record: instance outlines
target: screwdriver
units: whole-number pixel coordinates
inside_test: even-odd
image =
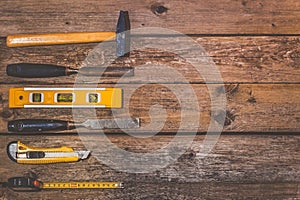
[[[124,76],[129,77],[134,76],[134,71],[133,67],[106,67],[108,68],[100,67],[83,67],[79,69],[76,69],[63,66],[48,64],[23,63],[18,63],[14,64],[8,64],[6,70],[8,76],[24,78],[46,78],[63,76],[67,76],[75,74],[80,74],[86,76],[92,76],[113,77],[119,77]]]
[[[15,120],[9,121],[7,127],[8,127],[8,131],[13,132],[31,132],[54,131],[59,131],[76,129],[76,127],[83,127],[91,130],[108,129],[129,129],[136,128],[140,127],[140,122],[139,118],[117,118],[113,119],[89,119],[84,122],[75,122],[62,120],[40,119],[25,119]]]

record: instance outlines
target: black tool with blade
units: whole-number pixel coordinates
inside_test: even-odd
[[[61,120],[39,119],[25,119],[15,120],[9,121],[7,127],[9,132],[33,132],[54,131],[71,130],[77,127],[83,127],[92,130],[111,129],[115,129],[122,128],[120,129],[140,128],[140,118],[116,118],[114,119],[89,119],[83,122],[77,122],[77,123],[69,121]]]
[[[105,68],[101,67],[83,67],[79,69],[75,69],[57,65],[46,64],[24,63],[19,63],[15,64],[11,64],[7,65],[6,71],[8,76],[18,77],[25,78],[44,78],[64,76],[68,76],[74,74],[80,74],[86,76],[93,76],[114,77],[120,77],[125,76],[129,77],[134,75],[134,71],[133,67],[109,67]]]

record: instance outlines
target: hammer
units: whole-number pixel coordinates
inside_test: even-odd
[[[117,49],[116,50],[116,55],[119,57],[123,56],[127,56],[127,54],[130,50],[130,33],[129,35],[130,25],[128,11],[122,11],[121,9],[119,16],[116,29],[116,32],[89,32],[67,33],[60,33],[38,34],[25,34],[11,35],[7,37],[7,46],[10,47],[33,46],[48,45],[67,44],[86,43],[101,42],[105,40],[116,38]]]

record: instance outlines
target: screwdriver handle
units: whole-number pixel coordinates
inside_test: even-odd
[[[23,119],[19,120],[13,120],[8,122],[8,126],[7,127],[9,132],[34,132],[51,131],[68,130],[72,128],[72,127],[69,126],[69,122],[68,121],[60,120],[39,119],[38,119]]]
[[[62,76],[66,76],[67,74],[67,68],[63,66],[60,66],[48,64],[43,64],[23,63],[18,63],[16,64],[11,64],[7,65],[6,72],[8,76],[18,77],[25,78],[44,78]]]

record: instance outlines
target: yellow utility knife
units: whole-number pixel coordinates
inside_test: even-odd
[[[75,162],[88,158],[90,151],[86,150],[82,151],[74,151],[72,148],[64,146],[56,148],[49,148],[31,147],[26,145],[19,141],[13,141],[15,142],[10,142],[7,146],[7,153],[9,158],[15,162],[22,164],[45,164],[54,163],[71,162]]]

